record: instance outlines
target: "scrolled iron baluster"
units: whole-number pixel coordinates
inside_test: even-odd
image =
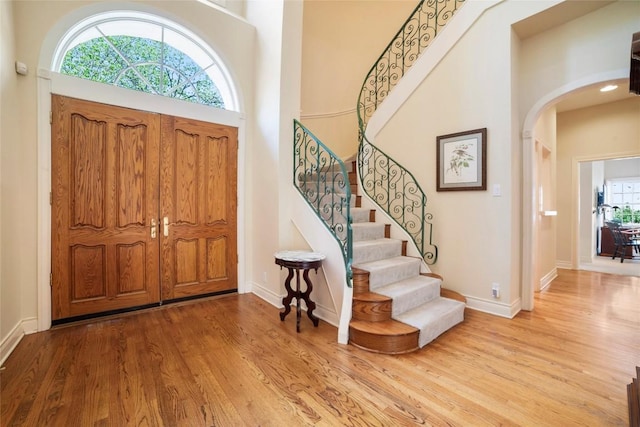
[[[464,0],[422,0],[376,62],[365,79],[358,98],[357,109],[359,132],[358,164],[360,180],[364,191],[409,233],[427,263],[432,264],[437,260],[437,247],[432,244],[432,225],[433,215],[425,211],[427,198],[412,174],[368,141],[365,135],[365,129],[368,121],[381,103],[436,36],[440,29],[450,20]]]
[[[294,185],[334,237],[340,246],[345,263],[347,284],[351,286],[352,241],[351,222],[349,210],[349,200],[351,195],[345,166],[339,158],[325,146],[298,121],[294,120],[293,181]]]

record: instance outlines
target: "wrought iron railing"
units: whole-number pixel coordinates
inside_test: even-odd
[[[417,60],[421,53],[427,48],[438,33],[450,20],[465,0],[422,0],[416,7],[373,66],[366,77],[358,99],[358,118],[361,130],[365,129],[369,119],[378,107],[405,74]]]
[[[320,141],[304,126],[298,121],[294,119],[294,147],[293,182],[295,186],[334,237],[340,246],[345,263],[347,284],[351,287],[352,241],[352,233],[350,211],[351,189],[347,171],[343,162],[327,147]]]
[[[360,135],[360,143],[358,153],[358,168],[363,191],[409,234],[427,263],[432,265],[437,259],[437,247],[432,242],[432,214],[426,211],[427,197],[415,178],[409,171],[370,142],[365,135],[365,129],[370,118],[381,103],[436,36],[447,23],[465,0],[422,0],[373,66],[366,77],[359,95],[357,110]]]

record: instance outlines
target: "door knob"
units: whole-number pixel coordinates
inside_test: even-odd
[[[169,221],[168,217],[165,216],[163,219],[163,235],[166,237],[170,236],[169,235]]]

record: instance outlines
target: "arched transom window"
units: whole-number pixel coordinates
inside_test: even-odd
[[[58,46],[53,69],[63,74],[140,91],[179,99],[229,110],[237,110],[236,97],[228,74],[215,54],[204,42],[188,30],[162,18],[144,13],[127,11],[103,13],[82,21],[69,31]]]

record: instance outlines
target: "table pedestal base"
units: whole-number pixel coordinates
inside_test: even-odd
[[[280,313],[280,318],[282,322],[291,311],[291,303],[294,297],[297,301],[296,306],[296,331],[300,333],[301,305],[301,300],[304,300],[307,308],[307,315],[316,328],[319,323],[319,319],[312,314],[316,307],[315,302],[311,300],[310,295],[313,289],[313,285],[309,277],[309,270],[314,269],[317,273],[317,269],[321,266],[322,259],[309,260],[307,259],[293,260],[289,258],[285,259],[281,258],[276,253],[276,264],[288,269],[288,275],[285,282],[285,286],[287,294],[283,299],[284,311]],[[300,289],[300,270],[303,270],[302,276],[306,284],[306,289],[303,293]],[[296,278],[296,284],[295,291],[291,286],[291,282],[295,274]]]

